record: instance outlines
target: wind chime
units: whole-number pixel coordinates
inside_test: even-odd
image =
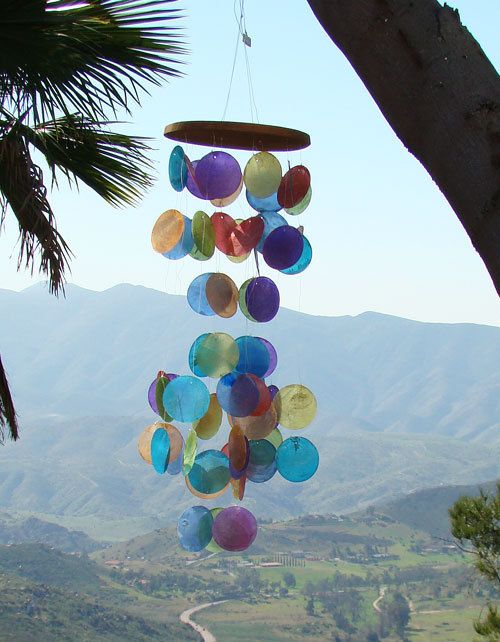
[[[312,249],[302,227],[292,226],[293,218],[305,211],[311,200],[310,171],[300,163],[283,172],[280,160],[272,152],[288,152],[309,146],[309,136],[299,130],[247,123],[192,121],[167,125],[164,136],[174,141],[211,147],[211,152],[191,161],[180,144],[175,146],[170,155],[168,171],[172,188],[179,193],[185,190],[204,203],[191,217],[173,208],[162,213],[154,225],[151,237],[153,249],[169,260],[189,258],[207,262],[217,249],[235,263],[255,259],[255,275],[238,286],[228,274],[208,271],[196,277],[188,287],[187,302],[196,314],[229,318],[240,312],[254,325],[271,321],[279,311],[280,293],[272,278],[260,274],[259,256],[267,267],[290,276],[302,273],[312,261]],[[277,367],[277,351],[267,339],[249,334],[235,338],[224,332],[206,332],[193,341],[186,360],[191,373],[181,375],[160,371],[148,389],[149,406],[163,419],[148,426],[139,437],[139,453],[159,474],[182,475],[188,490],[199,499],[214,500],[231,488],[234,501],[243,502],[246,482],[257,484],[268,482],[277,472],[289,482],[304,482],[316,472],[319,461],[318,451],[310,440],[294,433],[308,426],[315,417],[317,406],[314,394],[303,384],[292,384],[281,388],[265,383]],[[239,504],[224,508],[195,505],[184,511],[177,522],[180,545],[188,551],[241,551],[247,549],[257,536],[257,521],[250,511]],[[200,441],[212,440],[220,431],[224,413],[227,419],[227,442],[222,449],[198,449]],[[245,199],[251,217],[236,220],[222,210],[239,199]],[[244,170],[227,149],[252,151]],[[172,421],[191,426],[185,434]]]

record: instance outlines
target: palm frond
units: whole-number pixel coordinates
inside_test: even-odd
[[[18,220],[20,235],[20,248],[18,267],[23,263],[33,271],[36,253],[40,253],[40,271],[48,276],[50,291],[56,294],[64,290],[65,273],[71,253],[66,243],[56,229],[54,216],[47,195],[47,189],[44,184],[42,170],[32,162],[27,142],[19,132],[18,127],[14,127],[0,139],[0,192],[2,196],[2,219],[9,205]]]
[[[57,117],[58,111],[67,114],[77,111],[94,120],[104,120],[109,109],[114,115],[119,108],[129,109],[129,102],[138,103],[140,91],[146,91],[146,84],[159,84],[162,78],[180,75],[180,56],[186,52],[180,43],[179,29],[169,23],[181,16],[178,10],[164,7],[176,0],[3,0],[0,12],[0,105],[14,105],[14,111],[19,112],[31,107],[35,124]]]
[[[4,433],[6,426],[9,430],[10,437],[14,440],[17,440],[19,436],[17,418],[8,382],[6,373],[3,366],[1,356],[0,357],[0,440],[3,444],[4,437]]]
[[[104,199],[115,206],[133,203],[141,197],[145,189],[151,186],[152,182],[151,176],[152,164],[145,153],[150,150],[145,138],[131,136],[111,131],[105,126],[109,123],[96,122],[77,114],[73,114],[42,124],[35,128],[24,126],[19,127],[26,140],[43,153],[55,179],[57,168],[70,180],[81,180]]]

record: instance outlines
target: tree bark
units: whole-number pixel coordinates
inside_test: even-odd
[[[500,77],[474,38],[462,24],[457,11],[434,0],[308,0],[310,6],[329,36],[345,55],[367,88],[390,125],[407,149],[421,162],[451,205],[485,264],[497,291],[500,295]]]

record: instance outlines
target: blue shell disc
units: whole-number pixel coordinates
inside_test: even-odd
[[[184,231],[179,241],[170,251],[163,253],[163,256],[171,260],[177,260],[183,258],[189,254],[193,248],[194,244],[192,233],[192,221],[188,217],[184,216]]]
[[[208,302],[206,295],[206,286],[208,279],[214,274],[211,272],[198,275],[190,284],[187,293],[187,299],[190,306],[196,313],[206,316],[213,316],[216,314]]]
[[[278,472],[287,480],[293,482],[303,482],[313,476],[317,469],[319,464],[319,454],[314,444],[306,438],[302,437],[290,437],[284,441],[278,448],[276,454],[276,459]]]
[[[260,440],[250,440],[250,454],[248,466],[246,470],[247,479],[255,483],[262,483],[268,481],[275,473],[277,469],[276,456],[276,449],[274,445],[265,438]]]
[[[152,464],[156,472],[160,474],[164,474],[167,468],[170,449],[170,439],[167,431],[162,428],[158,428],[154,433],[151,440],[151,454]]]
[[[179,422],[190,423],[199,419],[207,412],[210,402],[210,395],[206,386],[200,379],[190,376],[180,376],[171,381],[165,389],[163,396],[163,403],[166,410],[171,417]]]
[[[312,248],[307,238],[303,235],[303,248],[302,253],[297,262],[293,265],[287,268],[280,270],[283,274],[292,275],[298,274],[304,271],[308,267],[311,262],[312,258]]]
[[[177,145],[172,150],[169,160],[169,178],[172,188],[176,191],[180,192],[186,187],[188,167],[185,158],[184,152],[181,146]]]
[[[270,364],[270,354],[266,347],[260,339],[256,337],[246,335],[237,338],[235,341],[239,349],[240,357],[235,369],[239,374],[252,373],[261,378],[262,378],[269,368]]]
[[[178,520],[177,531],[180,543],[183,548],[190,552],[196,552],[205,548],[212,538],[212,531],[213,517],[211,511],[207,508],[203,506],[193,506],[184,511]]]
[[[278,211],[282,209],[282,207],[279,203],[277,197],[277,192],[267,197],[263,198],[259,198],[250,193],[247,189],[246,194],[247,201],[252,208],[259,212],[267,211],[270,212],[274,212]]]

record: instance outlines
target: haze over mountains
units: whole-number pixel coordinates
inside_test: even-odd
[[[39,284],[20,293],[0,290],[0,330],[2,354],[21,416],[22,440],[0,449],[0,507],[63,515],[92,515],[113,518],[129,515],[157,516],[163,520],[174,519],[180,505],[192,503],[180,478],[160,478],[137,457],[135,442],[144,425],[156,420],[146,401],[147,387],[159,369],[188,374],[187,356],[191,343],[201,332],[221,330],[236,336],[249,332],[271,339],[279,354],[278,369],[269,381],[280,386],[300,381],[311,388],[318,397],[318,418],[304,433],[320,447],[321,464],[317,476],[305,485],[290,485],[281,478],[249,490],[248,506],[258,513],[283,517],[308,512],[345,511],[420,488],[447,483],[476,483],[499,475],[500,433],[500,328],[465,324],[429,324],[372,313],[351,317],[315,317],[283,309],[271,324],[247,323],[239,312],[232,320],[201,317],[192,313],[184,297],[168,295],[138,286],[123,285],[98,293],[69,285],[66,300],[55,300]]]
[[[1,319],[2,352],[15,392],[16,401],[23,416],[33,418],[53,414],[70,417],[86,415],[131,415],[148,412],[144,391],[159,369],[188,373],[187,354],[191,343],[201,332],[223,330],[237,336],[247,332],[264,335],[273,342],[279,354],[279,365],[271,380],[281,386],[302,379],[318,396],[319,416],[315,426],[326,419],[335,428],[336,417],[351,417],[359,425],[371,431],[438,434],[472,440],[500,443],[500,328],[467,324],[440,324],[422,323],[369,312],[355,317],[315,317],[283,309],[270,324],[249,324],[239,312],[233,319],[208,318],[193,314],[184,297],[165,294],[138,286],[120,285],[103,292],[93,292],[69,285],[66,299],[51,298],[40,284],[20,293],[0,290]]]

